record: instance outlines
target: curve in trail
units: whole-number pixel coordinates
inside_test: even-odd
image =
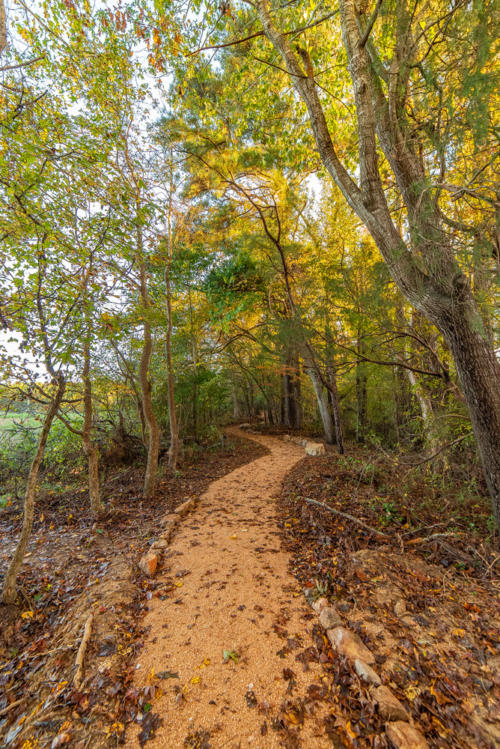
[[[289,745],[279,731],[273,730],[273,721],[287,699],[291,703],[306,695],[308,686],[322,681],[321,665],[315,663],[305,664],[294,656],[314,644],[310,633],[314,619],[296,580],[288,571],[289,555],[281,550],[274,498],[279,491],[284,476],[304,454],[302,449],[273,437],[243,434],[234,428],[233,433],[256,440],[269,450],[269,454],[237,469],[213,483],[202,497],[195,512],[182,521],[169,549],[159,581],[173,578],[183,585],[163,599],[153,597],[144,624],[151,628],[136,668],[136,686],[145,686],[151,671],[177,673],[179,678],[169,678],[159,682],[164,693],[151,708],[164,721],[146,747],[153,749],[182,749],[186,747],[236,748],[245,747],[272,749]],[[305,749],[324,749],[332,744],[325,735],[320,714],[307,716],[300,727],[291,707],[290,724],[300,735],[299,746]],[[128,732],[126,746],[130,749],[139,747],[139,726],[134,724]]]

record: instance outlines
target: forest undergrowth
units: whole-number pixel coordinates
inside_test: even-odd
[[[499,729],[500,665],[498,608],[500,557],[492,529],[487,499],[480,489],[465,499],[452,475],[461,471],[460,466],[451,467],[448,479],[440,481],[431,471],[416,476],[394,461],[394,456],[370,449],[351,447],[345,457],[331,452],[321,457],[305,458],[289,473],[278,501],[284,547],[292,554],[292,570],[310,596],[330,598],[345,621],[375,653],[378,671],[422,729],[433,747],[495,747],[500,739]],[[325,637],[324,666],[338,687],[324,698],[342,704],[351,719],[348,728],[344,727],[346,746],[371,747],[381,719],[370,708],[367,689],[347,662],[329,648]],[[332,512],[306,500],[317,501],[338,512]]]

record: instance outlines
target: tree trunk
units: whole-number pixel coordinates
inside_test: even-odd
[[[394,426],[396,437],[396,444],[399,450],[401,446],[401,427],[403,422],[402,418],[404,390],[404,377],[401,367],[393,367],[392,370],[393,388],[394,416]]]
[[[167,249],[168,256],[165,268],[165,285],[167,316],[166,351],[169,420],[170,432],[170,446],[168,456],[169,467],[175,472],[180,455],[181,449],[175,399],[175,384],[173,367],[172,344],[173,321],[172,308],[172,297],[170,281],[170,269],[174,252],[172,227],[174,184],[173,153],[172,147],[170,150],[168,208],[167,221],[168,232],[167,237],[168,244]],[[195,439],[197,430],[196,423],[196,401],[193,406],[193,415],[195,419]],[[191,290],[189,288],[190,318],[192,326]]]
[[[84,395],[84,420],[82,436],[82,442],[84,450],[88,460],[88,475],[89,495],[91,512],[95,515],[99,515],[104,509],[101,501],[99,477],[99,457],[98,450],[92,439],[93,406],[92,397],[92,387],[90,375],[90,343],[86,341],[84,347],[84,362],[83,373]]]
[[[429,454],[433,454],[439,451],[442,446],[439,436],[435,417],[431,400],[425,391],[422,385],[413,371],[405,368],[405,372],[411,385],[414,394],[418,402],[422,418],[424,441]]]
[[[181,448],[179,434],[175,398],[175,385],[173,368],[172,345],[173,317],[172,319],[172,304],[170,282],[170,265],[171,259],[170,253],[165,271],[165,280],[167,315],[166,348],[167,381],[168,389],[168,405],[169,415],[170,437],[171,441],[168,456],[169,465],[172,470],[176,470]]]
[[[147,462],[144,481],[143,492],[145,498],[151,498],[155,490],[158,468],[160,437],[160,429],[153,409],[151,393],[151,385],[149,379],[149,368],[152,351],[152,335],[150,322],[147,318],[149,310],[149,297],[146,285],[146,269],[143,261],[141,259],[140,272],[141,298],[144,306],[143,317],[143,332],[144,340],[139,369],[139,379],[141,390],[144,415],[147,427],[148,446],[147,453]]]
[[[343,433],[338,394],[337,381],[335,367],[331,364],[327,371],[329,388],[328,393],[331,406],[335,430],[335,433],[339,454],[343,455],[345,451],[344,448]]]
[[[53,399],[49,405],[42,427],[35,455],[29,473],[25,492],[23,514],[23,523],[18,543],[5,576],[2,591],[2,602],[6,604],[13,604],[16,600],[16,580],[21,568],[31,533],[34,516],[36,493],[36,487],[39,471],[51,426],[61,403],[65,389],[65,378],[60,374],[57,380],[57,388]]]
[[[299,358],[296,350],[291,350],[287,358],[288,376],[287,391],[289,400],[288,409],[289,419],[291,428],[300,429],[302,421],[301,406],[300,377],[300,367]]]
[[[284,387],[284,425],[290,428],[293,428],[295,424],[294,411],[294,403],[291,377],[289,372],[285,372],[283,381]]]
[[[233,419],[236,421],[240,419],[240,410],[239,406],[237,390],[235,384],[233,383],[231,388],[232,392],[233,412]]]
[[[304,368],[312,383],[316,396],[318,408],[322,422],[325,440],[329,444],[334,444],[334,428],[328,402],[328,397],[318,372],[314,365],[305,365]]]
[[[364,443],[366,435],[367,392],[367,381],[364,361],[358,360],[356,363],[356,386],[357,408],[356,431],[356,441],[359,443]],[[363,355],[363,345],[358,330],[357,347],[358,354]]]
[[[191,292],[191,288],[189,288],[189,300],[190,322],[190,334],[191,340],[192,362],[193,388],[192,400],[193,430],[195,441],[198,442],[198,390],[197,377],[198,355],[196,338],[194,333],[193,320],[193,313]]]
[[[137,411],[139,416],[141,427],[141,439],[144,446],[147,451],[147,428],[142,401],[138,393],[137,394],[136,399],[136,403]]]
[[[343,433],[338,393],[333,336],[329,324],[325,325],[325,336],[327,344],[327,373],[328,395],[331,407],[333,418],[336,438],[339,454],[344,454],[344,448]]]
[[[494,351],[478,329],[477,314],[474,309],[464,310],[459,308],[454,315],[443,321],[442,330],[444,338],[452,353],[461,387],[468,406],[472,426],[482,462],[486,481],[492,502],[493,512],[498,527],[500,530],[500,366]]]
[[[7,29],[6,18],[5,5],[4,0],[0,0],[0,56],[7,47]]]

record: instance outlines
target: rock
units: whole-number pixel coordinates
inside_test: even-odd
[[[385,727],[387,736],[395,749],[429,749],[429,745],[423,735],[415,728],[406,722],[400,721],[387,723]]]
[[[243,423],[238,425],[240,429],[248,429],[252,427],[253,426],[249,423]]]
[[[377,703],[379,712],[382,717],[387,720],[400,721],[409,721],[409,716],[406,710],[388,687],[384,686],[379,686],[373,690],[372,694],[376,703]]]
[[[168,547],[168,540],[165,538],[160,538],[153,542],[151,546],[151,550],[162,550]]]
[[[402,617],[407,614],[407,612],[406,603],[404,599],[400,599],[395,603],[394,608],[394,614],[398,617]]]
[[[326,450],[324,444],[311,442],[306,442],[305,447],[305,451],[308,456],[318,456],[326,454]]]
[[[328,607],[328,601],[325,597],[321,597],[311,602],[312,609],[313,608],[318,614],[326,607]]]
[[[168,544],[174,534],[175,528],[175,526],[172,526],[161,534],[160,537],[161,540],[166,542]]]
[[[401,595],[401,591],[397,586],[390,583],[378,584],[374,592],[374,600],[381,606],[387,606],[392,608],[400,602],[402,597]]]
[[[287,434],[283,434],[285,435],[282,435],[282,440],[286,442],[290,442],[292,438],[291,439],[291,435]]]
[[[354,660],[354,668],[359,678],[366,682],[375,686],[380,686],[381,682],[379,675],[367,664],[359,659]]]
[[[148,576],[152,576],[156,573],[158,565],[159,559],[159,554],[151,550],[143,555],[139,563],[139,566],[143,573]]]
[[[193,499],[188,499],[176,508],[175,513],[179,516],[181,517],[188,513],[190,510],[194,508],[194,504],[195,504]]]
[[[319,620],[321,625],[326,629],[331,629],[338,626],[342,624],[342,621],[339,615],[333,606],[324,606],[320,611]]]
[[[408,614],[401,617],[401,621],[407,626],[413,628],[415,627],[415,621],[413,616]]]
[[[166,528],[175,526],[178,523],[179,517],[176,513],[169,513],[165,514],[160,522],[161,526]]]
[[[357,635],[349,629],[340,626],[333,629],[327,630],[327,635],[333,647],[341,654],[353,661],[358,659],[368,664],[373,664],[375,660],[374,656]]]

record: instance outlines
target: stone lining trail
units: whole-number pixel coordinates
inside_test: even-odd
[[[145,747],[152,749],[180,749],[191,747],[272,749],[283,746],[283,736],[272,728],[272,719],[279,714],[283,703],[306,695],[308,686],[324,679],[320,664],[310,663],[307,672],[294,655],[314,644],[310,632],[315,620],[295,578],[288,571],[289,555],[281,550],[274,499],[285,475],[304,454],[303,448],[268,436],[250,435],[269,450],[269,454],[237,469],[213,483],[200,500],[195,511],[182,520],[165,555],[163,568],[156,580],[173,579],[183,584],[163,599],[152,598],[144,623],[150,630],[136,667],[136,687],[147,685],[152,670],[178,673],[179,677],[156,681],[165,693],[153,703],[152,710],[163,718],[163,724]],[[298,728],[301,746],[308,749],[325,749],[332,746],[323,729],[322,704],[316,714],[305,718],[304,725]],[[135,724],[128,730],[126,747],[139,747],[139,726]],[[283,677],[283,669],[293,669],[296,684],[291,695],[287,691],[290,682]],[[223,661],[223,650],[238,653],[237,661]]]

